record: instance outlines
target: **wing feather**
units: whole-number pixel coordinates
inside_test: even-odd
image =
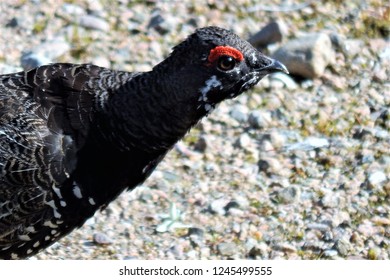
[[[93,120],[95,91],[88,84],[89,79],[97,78],[102,69],[96,66],[87,65],[55,64],[37,68],[24,73],[19,73],[0,76],[0,258],[20,257],[21,255],[8,256],[6,252],[17,252],[16,246],[22,248],[29,242],[35,242],[39,247],[55,241],[59,236],[54,229],[61,215],[56,210],[58,206],[54,201],[56,194],[54,188],[59,189],[71,184],[65,182],[70,179],[77,163],[77,152],[82,148]],[[24,256],[29,254],[25,251]]]

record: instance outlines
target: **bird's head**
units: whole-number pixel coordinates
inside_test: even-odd
[[[226,99],[233,98],[257,84],[262,78],[268,74],[279,71],[288,73],[286,67],[279,62],[266,56],[257,50],[247,42],[241,39],[235,34],[228,30],[212,26],[198,29],[184,41],[175,47],[169,58],[161,64],[161,66],[168,65],[176,74],[177,79],[172,82],[179,84],[185,93],[187,88],[191,94],[197,94],[198,108],[204,108],[206,113],[220,102]]]

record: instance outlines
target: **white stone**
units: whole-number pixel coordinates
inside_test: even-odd
[[[379,184],[387,180],[385,173],[381,171],[376,171],[369,175],[368,180],[371,185],[375,185]]]

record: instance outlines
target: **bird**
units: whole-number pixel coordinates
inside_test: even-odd
[[[168,57],[147,72],[128,72],[109,69],[90,64],[55,63],[16,73],[0,75],[0,259],[26,259],[38,253],[79,227],[97,211],[103,209],[121,193],[132,190],[145,181],[165,156],[186,133],[222,101],[234,98],[256,85],[264,76],[274,72],[289,72],[282,63],[264,55],[231,31],[217,26],[207,26],[196,30],[174,48]]]

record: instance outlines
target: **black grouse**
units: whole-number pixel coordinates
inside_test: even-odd
[[[206,27],[198,30],[173,49],[169,57],[154,67],[152,71],[131,73],[111,70],[93,65],[80,65],[60,63],[43,66],[28,71],[0,76],[0,259],[22,259],[37,253],[81,225],[98,210],[104,208],[124,190],[132,190],[146,179],[177,141],[181,139],[192,126],[205,116],[221,101],[235,97],[255,85],[267,74],[278,71],[287,72],[286,68],[279,62],[265,56],[230,31],[216,27]]]

